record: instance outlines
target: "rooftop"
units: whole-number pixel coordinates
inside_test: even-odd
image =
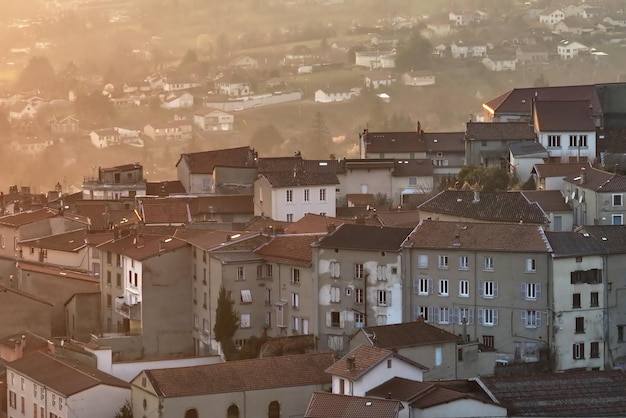
[[[367,327],[361,328],[358,332],[363,333],[373,346],[380,348],[390,349],[420,345],[437,344],[452,342],[462,342],[462,338],[430,324],[420,321],[415,321],[405,323]]]
[[[336,230],[327,236],[321,239],[317,245],[323,248],[336,248],[353,249],[381,251],[385,250],[390,251],[399,251],[402,243],[411,232],[412,228],[400,227],[387,227],[370,225],[354,224],[344,224],[339,226]]]
[[[397,418],[400,410],[403,409],[402,403],[397,400],[334,394],[323,392],[316,392],[312,396],[303,418]]]

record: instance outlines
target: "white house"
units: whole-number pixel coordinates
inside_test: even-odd
[[[353,88],[349,90],[339,89],[326,88],[324,89],[318,89],[315,93],[315,102],[322,103],[327,103],[347,101],[352,99],[360,94],[360,88]]]
[[[547,9],[540,13],[539,18],[540,23],[542,23],[547,26],[552,27],[565,18],[565,13],[559,9]]]
[[[466,44],[461,41],[457,42],[453,42],[450,47],[451,56],[456,59],[463,59],[473,57],[485,57],[487,54],[487,48],[486,44]]]
[[[53,141],[39,136],[28,136],[26,137],[12,140],[10,145],[12,150],[19,153],[24,153],[28,154],[35,155],[40,153],[48,147],[53,145]]]
[[[590,50],[590,48],[578,42],[573,41],[568,41],[564,40],[559,43],[557,47],[557,53],[559,57],[564,60],[571,59],[578,55],[578,54],[582,52],[586,52]]]
[[[499,72],[506,71],[515,71],[516,67],[517,60],[515,55],[490,55],[484,58],[483,58],[482,62],[485,67],[491,71]]]
[[[199,87],[201,84],[197,82],[172,77],[170,78],[166,78],[163,82],[163,91],[169,92],[179,90],[185,90],[197,87]]]
[[[114,129],[99,129],[101,130],[90,131],[89,135],[91,143],[98,148],[104,148],[109,146],[116,145],[120,143],[120,134]]]
[[[166,97],[161,105],[162,108],[167,109],[176,109],[189,108],[193,106],[194,102],[194,96],[188,92],[184,92],[180,94],[175,93],[171,93]]]
[[[234,127],[234,115],[216,109],[207,111],[197,112],[193,115],[193,120],[194,124],[204,131],[231,131]]]
[[[427,71],[410,71],[402,74],[401,79],[403,84],[409,86],[414,86],[418,87],[422,86],[435,85],[435,77],[434,73]]]
[[[378,71],[374,70],[367,73],[365,77],[365,84],[367,88],[377,89],[383,86],[388,86],[393,84],[396,80],[395,76],[390,73],[386,71]]]
[[[355,65],[365,67],[371,69],[376,69],[383,68],[381,69],[395,68],[395,55],[394,51],[357,51],[355,54]]]

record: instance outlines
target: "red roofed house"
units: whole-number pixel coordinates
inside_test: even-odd
[[[333,362],[332,354],[327,352],[253,359],[190,367],[144,370],[131,381],[133,416],[143,416],[147,418],[174,417],[201,417],[214,416],[248,418],[259,417],[282,417],[303,416],[313,392],[329,390],[331,379],[325,371]]]
[[[338,418],[348,418],[352,417],[367,418],[398,418],[403,408],[401,402],[396,400],[354,396],[334,394],[321,392],[316,392],[312,396],[304,418],[325,418],[329,417]]]

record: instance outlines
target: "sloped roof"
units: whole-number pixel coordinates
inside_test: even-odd
[[[200,152],[194,153],[182,154],[177,162],[176,167],[182,162],[186,164],[191,174],[211,174],[216,166],[229,167],[253,167],[253,162],[251,159],[252,153],[252,149],[247,146],[242,147]]]
[[[364,137],[366,152],[369,153],[383,153],[406,152],[426,152],[426,144],[419,135],[417,131],[410,131],[408,132],[366,132]]]
[[[572,208],[567,204],[566,204],[563,196],[559,190],[533,190],[531,191],[522,191],[521,193],[527,198],[529,202],[535,202],[540,206],[545,213],[556,212],[572,212]]]
[[[553,251],[552,256],[556,258],[571,257],[589,255],[598,255],[603,254],[606,252],[601,243],[588,233],[566,232],[556,232],[546,231],[546,236]]]
[[[484,250],[493,251],[506,251],[517,252],[521,249],[526,252],[537,252],[541,253],[552,252],[542,227],[537,225],[513,223],[476,223],[470,222],[466,223],[426,220],[422,220],[408,238],[407,245],[413,248],[436,249]]]
[[[430,212],[488,221],[501,222],[519,222],[539,224],[545,224],[549,222],[548,218],[539,205],[528,201],[521,192],[477,192],[461,190],[444,190],[417,207],[422,212]]]
[[[24,342],[24,351],[27,352],[37,351],[48,347],[48,339],[38,335],[31,332],[32,331],[25,330],[24,332],[3,336],[0,340],[0,344],[10,349],[14,349],[16,345]]]
[[[146,183],[146,194],[156,196],[168,196],[172,194],[182,194],[186,192],[182,184],[178,179],[173,181],[149,182]]]
[[[54,304],[36,295],[19,290],[18,289],[0,284],[0,293],[12,294],[20,296],[51,307],[55,305]]]
[[[593,116],[593,109],[589,100],[567,101],[553,101],[539,100],[534,103],[536,126],[537,130],[541,132],[595,132],[595,122]]]
[[[521,142],[512,143],[509,147],[511,154],[517,158],[525,156],[529,156],[545,158],[549,158],[549,154],[546,148],[542,144],[538,142],[525,141]]]
[[[16,214],[0,217],[0,225],[4,225],[14,227],[18,227],[57,216],[58,212],[52,209],[44,208],[44,209],[22,212]]]
[[[582,371],[559,373],[526,375],[481,377],[477,380],[491,393],[497,402],[507,406],[510,415],[536,417],[563,417],[626,416],[626,374],[618,369],[613,371]]]
[[[135,236],[130,235],[120,239],[104,243],[97,247],[102,251],[110,251],[114,253],[122,254],[139,261],[145,260],[153,257],[165,252],[170,252],[188,245],[185,241],[165,235],[160,235],[143,234]]]
[[[345,378],[353,381],[357,380],[374,367],[389,358],[395,357],[399,359],[423,370],[428,370],[428,368],[404,357],[387,349],[369,346],[369,345],[362,344],[352,350],[345,356],[338,360],[326,369],[326,373]]]
[[[509,141],[534,141],[536,137],[533,126],[526,122],[501,122],[497,123],[485,122],[467,122],[466,127],[466,137],[468,140],[485,141],[500,141],[504,140]]]
[[[410,159],[408,160],[396,160],[394,163],[394,168],[391,176],[397,177],[418,176],[433,176],[434,166],[430,159]]]
[[[310,213],[306,213],[303,217],[286,227],[284,231],[287,234],[319,234],[326,235],[328,232],[345,223],[355,223],[355,221],[350,219],[345,219]]]
[[[579,174],[583,166],[588,169],[592,166],[587,162],[577,162],[573,163],[551,163],[535,164],[533,170],[538,176],[542,178],[555,177],[564,177],[570,175]]]
[[[122,380],[91,367],[87,366],[75,361],[71,361],[40,352],[35,352],[7,364],[7,368],[11,369],[67,397],[74,395],[99,385],[113,386],[126,389],[130,389],[130,384]]]
[[[405,227],[409,227],[413,228],[419,223],[420,219],[419,211],[415,210],[411,210],[409,211],[401,211],[377,212],[375,216],[378,221],[382,226]]]
[[[400,410],[403,408],[401,402],[397,400],[374,398],[346,395],[335,394],[323,392],[317,392],[312,395],[308,406],[303,418],[397,418]]]
[[[142,202],[141,213],[143,220],[145,224],[183,224],[191,222],[191,213],[188,203],[182,200],[176,199],[170,199],[164,200],[160,199],[156,200],[147,199]]]
[[[412,400],[421,394],[428,393],[433,389],[434,385],[430,382],[422,382],[399,377],[395,377],[371,389],[366,392],[367,396],[386,397],[391,393],[391,399],[395,399],[407,402]]]
[[[426,152],[456,152],[465,153],[465,132],[459,131],[461,132],[423,132],[422,135],[423,139],[426,144]]]
[[[620,225],[605,225],[599,226],[585,226],[583,230],[591,235],[601,244],[608,254],[626,254],[626,226]]]
[[[311,244],[317,240],[319,236],[313,235],[280,235],[274,237],[271,241],[255,250],[255,253],[261,256],[266,260],[289,264],[296,264],[310,267],[312,259],[312,251]]]
[[[84,228],[63,233],[39,238],[21,241],[22,245],[31,246],[38,248],[56,250],[70,252],[76,252],[85,247],[86,243],[87,230]]]
[[[243,232],[219,230],[195,230],[180,228],[175,233],[176,237],[204,250],[215,250],[223,247],[227,245],[260,235],[256,232]]]
[[[258,231],[284,229],[291,225],[291,222],[281,221],[274,220],[271,218],[260,216],[255,216],[245,225],[241,228],[246,231]]]
[[[564,181],[575,185],[581,188],[593,190],[597,192],[622,192],[626,191],[626,176],[617,173],[613,173],[597,169],[593,167],[584,171],[584,180],[583,182],[581,173],[574,175],[570,175],[564,178]]]
[[[248,391],[287,387],[331,384],[331,377],[324,371],[333,363],[333,356],[331,352],[319,353],[262,358],[188,367],[144,370],[153,387],[157,396],[166,398],[196,396],[213,394]]]
[[[328,172],[317,172],[295,171],[277,171],[273,172],[265,172],[259,176],[265,177],[272,187],[297,187],[304,186],[327,185],[334,185],[339,184],[336,174]]]
[[[462,342],[462,338],[430,324],[420,321],[368,327],[362,328],[359,332],[364,334],[373,346],[388,349],[406,347],[454,342]]]
[[[330,234],[320,240],[317,246],[325,248],[339,248],[384,251],[399,251],[402,243],[411,232],[412,228],[394,227],[387,227],[370,225],[354,224],[343,224]]]

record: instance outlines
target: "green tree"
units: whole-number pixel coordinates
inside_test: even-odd
[[[471,166],[464,166],[460,171],[458,175],[458,182],[455,183],[457,189],[477,188],[484,191],[503,191],[508,189],[509,181],[510,179],[507,171],[504,169],[496,167],[488,168],[480,166]]]
[[[78,117],[86,121],[98,123],[106,121],[114,117],[116,113],[115,107],[114,106],[109,98],[97,91],[84,95],[79,95],[74,103],[75,111]]]
[[[282,144],[286,140],[274,124],[270,124],[258,128],[255,130],[250,139],[250,146],[261,153],[270,153],[275,146]]]
[[[216,341],[220,343],[223,351],[227,360],[231,360],[235,352],[234,345],[232,339],[240,324],[240,319],[239,315],[234,309],[234,303],[229,297],[225,288],[221,286],[219,291],[217,305],[214,329],[213,329]]]
[[[304,146],[302,151],[304,152],[306,156],[311,155],[321,158],[332,152],[332,138],[325,121],[324,114],[321,112],[317,112],[314,116],[308,141]]]
[[[131,401],[126,400],[124,404],[120,409],[115,415],[114,418],[133,418],[132,406],[130,402]]]
[[[56,77],[52,66],[47,57],[41,56],[36,56],[31,58],[19,77],[17,83],[17,88],[21,90],[27,90],[38,89],[44,91],[50,91],[54,86]]]
[[[430,68],[432,52],[432,44],[418,32],[414,32],[406,43],[401,45],[398,50],[395,61],[395,66],[399,72],[417,70],[424,70]]]

